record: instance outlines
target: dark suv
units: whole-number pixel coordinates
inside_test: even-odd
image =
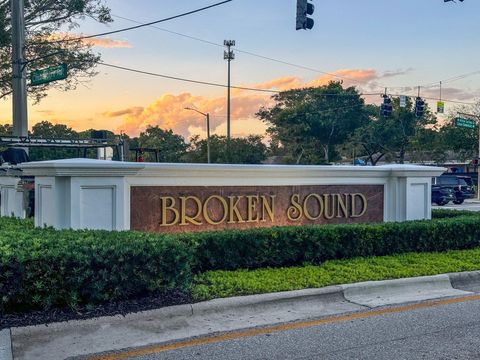
[[[436,204],[440,206],[443,206],[447,204],[451,201],[455,201],[456,200],[455,193],[453,189],[448,187],[444,187],[436,185],[432,185],[431,202]]]
[[[465,199],[469,199],[475,196],[472,184],[471,178],[466,176],[452,175],[443,175],[432,179],[432,196],[434,188],[440,187],[440,189],[444,189],[448,188],[453,190],[455,198],[453,201],[454,204],[462,204]]]

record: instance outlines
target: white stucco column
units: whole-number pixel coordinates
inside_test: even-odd
[[[9,217],[11,216],[19,218],[26,218],[26,212],[24,206],[24,197],[23,190],[19,188],[20,177],[11,168],[1,167],[0,170],[0,216],[5,216]]]

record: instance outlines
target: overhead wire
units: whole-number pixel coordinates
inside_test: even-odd
[[[219,83],[198,80],[162,74],[152,72],[118,65],[110,64],[102,61],[97,64],[108,67],[130,72],[157,77],[169,79],[179,81],[193,83],[197,84],[224,88],[228,88],[228,85]],[[241,90],[277,94],[282,92],[281,90],[257,88],[238,86],[232,85],[231,88]],[[367,96],[380,96],[380,93],[370,93],[346,94],[330,94],[326,93],[324,94],[318,94],[318,96],[333,97],[344,97]],[[443,101],[447,102],[471,105],[475,105],[473,103],[444,99]],[[413,97],[408,95],[397,94],[393,95],[394,96],[402,96]],[[425,99],[430,100],[436,100],[436,98],[430,98],[426,97]]]
[[[226,0],[207,6],[190,11],[158,20],[146,23],[142,23],[138,25],[130,27],[95,34],[56,40],[49,41],[43,43],[60,43],[76,41],[98,37],[100,37],[114,34],[134,30],[140,28],[154,25],[160,23],[183,17],[197,13],[212,8],[217,7],[226,3],[232,2],[234,0]]]
[[[241,53],[266,60],[314,72],[334,77],[334,78],[346,80],[358,83],[365,83],[369,80],[363,80],[355,79],[329,72],[302,65],[287,61],[282,60],[248,51],[237,48],[234,51]],[[197,41],[210,45],[223,48],[223,44],[218,43],[182,33],[174,31],[153,25],[147,25],[158,30],[175,35]],[[477,71],[465,74],[442,80],[442,84],[460,80],[464,78],[478,74],[480,74],[480,71]],[[113,17],[139,24],[143,24],[143,23],[120,15],[112,14]],[[387,86],[387,88],[394,89],[401,89],[416,88],[419,86],[413,86],[391,87]],[[424,88],[427,87],[439,86],[440,81],[438,82],[431,83],[420,86]],[[462,104],[466,102],[449,100],[449,102]],[[381,83],[378,87],[384,87]]]
[[[331,76],[335,78],[358,83],[365,83],[367,80],[362,80],[356,79],[317,69],[307,66],[290,62],[259,54],[250,51],[239,49],[241,48],[235,48],[236,52],[245,54],[251,56],[278,63],[298,68],[325,75]],[[203,39],[193,36],[170,30],[156,26],[150,24],[150,27],[172,34],[207,44],[218,47],[224,47],[224,45],[219,43]],[[143,24],[143,23],[123,16],[112,14],[112,16],[117,18],[139,24]],[[378,87],[385,87],[381,83]]]

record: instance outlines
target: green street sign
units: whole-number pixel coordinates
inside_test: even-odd
[[[67,64],[62,64],[54,66],[43,69],[37,70],[32,71],[30,77],[31,81],[31,85],[34,86],[45,84],[53,81],[62,80],[67,77]]]
[[[456,118],[455,121],[455,125],[458,127],[473,129],[476,127],[476,123],[474,120],[462,118]]]

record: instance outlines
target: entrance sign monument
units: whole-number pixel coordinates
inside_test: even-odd
[[[135,163],[82,159],[70,159],[20,164],[25,176],[35,176],[35,226],[49,225],[56,228],[122,230],[136,230],[167,233],[313,224],[328,224],[415,220],[431,218],[431,178],[445,172],[444,168],[408,165],[390,165],[370,167],[342,166],[227,165]]]

